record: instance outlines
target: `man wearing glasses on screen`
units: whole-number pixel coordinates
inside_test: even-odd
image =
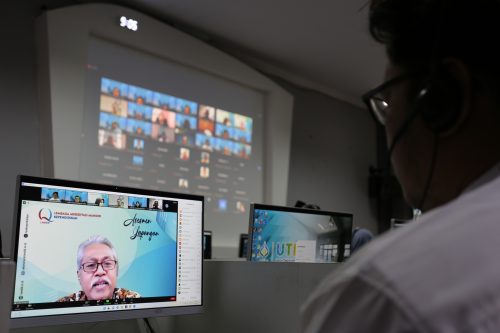
[[[139,293],[122,288],[116,288],[116,281],[118,273],[118,262],[115,250],[112,244],[107,238],[100,236],[93,236],[80,244],[77,254],[77,274],[81,290],[68,296],[60,298],[58,302],[84,301],[93,300],[137,298],[141,297]]]

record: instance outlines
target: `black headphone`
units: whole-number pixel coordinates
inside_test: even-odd
[[[462,91],[458,81],[449,72],[442,64],[431,75],[426,86],[420,91],[415,101],[415,106],[430,130],[437,134],[442,134],[447,132],[453,128],[459,120],[461,113],[463,98]]]
[[[421,115],[423,120],[431,131],[434,133],[434,145],[431,164],[431,172],[424,190],[421,202],[418,209],[422,209],[432,178],[436,158],[438,138],[441,134],[445,134],[453,128],[459,120],[461,113],[463,98],[462,91],[458,81],[444,67],[444,65],[439,65],[437,69],[433,71],[424,87],[419,90],[413,104],[412,109],[394,136],[393,141],[390,143],[388,155],[384,169],[388,173],[391,156],[395,147],[411,125],[416,116]]]

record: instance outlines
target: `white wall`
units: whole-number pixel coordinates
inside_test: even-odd
[[[337,100],[323,94],[288,84],[284,85],[294,96],[294,109],[287,204],[293,206],[297,200],[319,205],[322,210],[354,213],[354,226],[367,228],[373,232],[377,233],[377,223],[375,214],[371,212],[368,194],[368,187],[369,165],[376,165],[376,130],[375,123],[368,111]]]
[[[15,181],[17,174],[40,175],[39,119],[36,109],[36,66],[34,28],[34,19],[43,1],[33,0],[35,1],[7,2],[3,4],[2,21],[0,32],[0,40],[3,45],[0,55],[0,98],[1,102],[0,111],[0,154],[2,161],[0,165],[0,210],[2,214],[0,220],[0,229],[2,233],[4,255],[9,255],[10,237],[12,229],[14,206]]]

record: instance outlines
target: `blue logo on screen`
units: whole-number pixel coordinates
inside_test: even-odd
[[[41,223],[49,223],[54,221],[52,219],[53,215],[53,214],[51,210],[47,208],[43,208],[39,211],[38,215]]]

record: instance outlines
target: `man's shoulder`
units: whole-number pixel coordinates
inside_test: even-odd
[[[141,296],[138,292],[123,288],[116,288],[114,294],[114,298],[120,299],[131,298],[140,298]]]
[[[500,251],[498,214],[496,193],[500,193],[500,181],[496,180],[463,195],[451,202],[425,214],[417,221],[383,235],[368,244],[352,257],[344,267],[326,278],[307,303],[315,309],[323,307],[324,319],[341,305],[332,300],[348,300],[356,303],[358,307],[367,303],[366,298],[374,295],[385,301],[384,306],[395,309],[406,318],[414,318],[413,323],[424,321],[443,328],[446,324],[441,321],[452,320],[448,315],[455,310],[470,314],[470,318],[478,319],[481,315],[473,308],[488,296],[500,302],[500,293],[493,288],[500,279],[500,266],[496,265],[497,255]],[[373,305],[363,310],[374,312]],[[479,280],[483,283],[470,283]],[[354,284],[357,290],[351,289]]]

